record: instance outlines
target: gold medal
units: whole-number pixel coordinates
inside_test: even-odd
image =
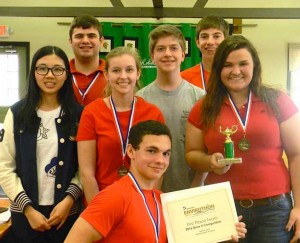
[[[239,150],[245,152],[249,150],[250,148],[250,142],[246,139],[247,127],[248,123],[248,119],[250,115],[252,100],[252,93],[253,92],[249,91],[246,108],[245,115],[242,117],[234,101],[231,97],[229,93],[228,92],[228,96],[231,106],[232,110],[243,129],[244,136],[243,137],[239,142],[238,145]]]
[[[128,124],[128,128],[126,132],[126,136],[124,138],[123,135],[119,119],[118,118],[118,113],[114,104],[112,96],[109,97],[112,113],[112,114],[114,118],[116,129],[119,136],[123,160],[123,162],[121,166],[119,167],[118,172],[119,176],[126,176],[129,171],[127,167],[126,167],[124,163],[126,155],[126,150],[128,143],[128,137],[130,129],[132,125],[133,120],[135,111],[135,108],[136,98],[133,97],[129,119]]]
[[[244,138],[240,140],[238,144],[238,148],[242,151],[244,152],[249,150],[250,148],[250,142],[245,138]]]
[[[123,163],[119,168],[118,171],[119,176],[121,176],[121,177],[126,175],[127,174],[129,170],[127,168]]]

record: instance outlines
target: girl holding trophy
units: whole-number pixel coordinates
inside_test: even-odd
[[[257,51],[247,39],[241,36],[230,36],[221,43],[215,55],[210,81],[206,97],[196,104],[189,115],[186,134],[186,159],[190,166],[200,172],[209,172],[205,184],[209,184],[230,181],[234,197],[238,215],[243,215],[243,219],[247,226],[246,242],[296,242],[300,236],[300,142],[300,116],[297,108],[287,95],[280,91],[266,86],[262,84],[261,66]],[[235,154],[231,161],[236,162],[235,157],[243,159],[241,164],[218,162],[225,160],[223,155],[225,135],[225,130],[232,141]],[[286,152],[288,160],[288,169],[282,158],[283,150]],[[238,130],[233,129],[236,125]]]

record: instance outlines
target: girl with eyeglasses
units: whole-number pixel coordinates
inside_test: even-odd
[[[68,58],[61,48],[53,46],[45,46],[38,50],[33,58],[28,79],[28,89],[25,98],[11,106],[7,113],[4,123],[4,136],[0,146],[0,184],[11,201],[12,225],[12,231],[15,238],[13,242],[63,242],[68,232],[79,215],[82,191],[78,176],[77,145],[75,140],[82,107],[76,102],[73,92]]]

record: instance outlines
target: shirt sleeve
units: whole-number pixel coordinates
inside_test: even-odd
[[[164,124],[165,124],[165,120],[163,115],[161,111],[158,107],[154,105],[154,107],[156,110],[157,115],[156,120]]]
[[[95,130],[95,118],[93,113],[92,110],[91,110],[86,107],[85,107],[82,113],[81,118],[79,124],[76,140],[79,141],[96,140],[97,138]]]
[[[113,190],[111,186],[103,190],[95,196],[91,202],[81,215],[80,217],[84,219],[96,229],[102,236],[106,237],[109,233],[115,226],[115,225],[119,223],[123,216],[124,200],[122,193],[116,193],[116,190]]]
[[[191,110],[189,115],[188,118],[188,122],[195,126],[196,127],[202,130],[203,127],[201,123],[200,122],[200,107],[202,102],[201,101],[201,100],[197,102],[196,103]]]
[[[160,112],[159,116],[158,117],[158,121],[164,124],[165,124],[165,120],[162,113]]]
[[[280,114],[280,122],[283,122],[287,120],[291,117],[298,112],[298,108],[288,95],[282,92],[281,92],[278,98],[277,97],[277,102]]]
[[[82,190],[82,186],[80,182],[79,172],[77,170],[77,172],[74,177],[71,181],[71,182],[67,190],[66,189],[66,194],[71,196],[72,198],[73,196],[74,201],[76,201],[80,199],[83,193]]]
[[[3,128],[1,131],[2,135],[0,142],[0,183],[4,191],[9,198],[13,201],[23,210],[27,205],[32,203],[26,194],[22,185],[20,177],[16,174],[16,162],[15,158],[16,154],[16,150],[14,136],[14,123],[13,114],[10,108],[7,113],[4,121]]]

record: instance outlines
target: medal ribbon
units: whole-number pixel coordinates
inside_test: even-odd
[[[202,79],[202,83],[204,91],[206,91],[207,86],[206,88],[206,82],[205,78],[204,71],[203,63],[201,61],[200,66],[200,74]]]
[[[156,242],[158,243],[160,230],[160,211],[156,197],[154,192],[153,191],[154,202],[155,200],[157,218],[157,222],[155,222],[155,220],[151,212],[149,207],[145,196],[138,183],[135,178],[131,172],[128,172],[129,177],[130,177],[137,189],[142,198],[146,209],[152,223],[155,233]]]
[[[250,91],[248,95],[247,103],[246,112],[245,118],[243,119],[239,111],[234,102],[229,93],[227,93],[231,106],[232,109],[235,115],[242,127],[244,132],[244,136],[246,133],[246,129],[248,122],[248,120],[251,108],[252,98],[252,92]]]
[[[131,128],[135,110],[135,105],[136,101],[134,97],[132,102],[130,115],[127,130],[125,139],[124,137],[123,137],[120,124],[119,121],[116,109],[111,95],[110,97],[110,102],[114,118],[114,119],[121,143],[121,147],[123,159],[123,163],[126,155],[126,150],[128,143],[128,137],[130,129]]]
[[[82,103],[83,101],[85,98],[85,97],[88,93],[90,89],[96,80],[100,73],[99,70],[93,79],[92,79],[87,88],[84,93],[81,89],[80,89],[76,80],[75,75],[72,75],[73,80],[72,78],[74,84],[78,90],[78,91],[82,98]]]

